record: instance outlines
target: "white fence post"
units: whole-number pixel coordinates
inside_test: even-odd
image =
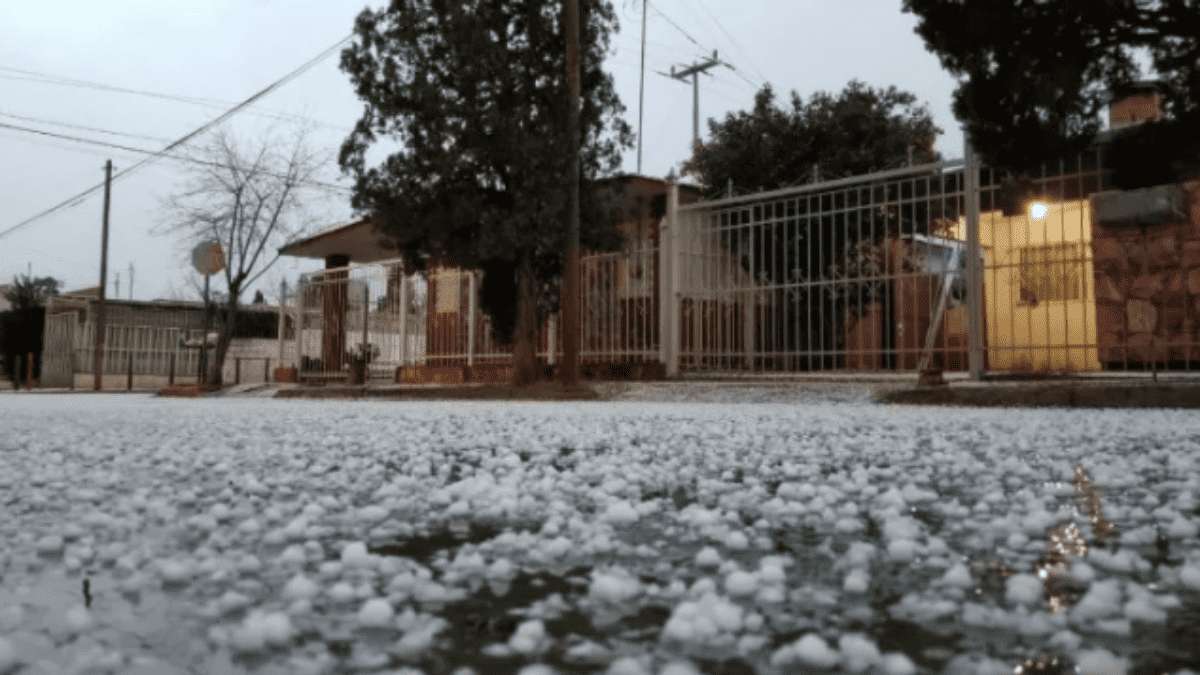
[[[555,365],[556,361],[556,345],[557,337],[556,333],[557,325],[557,315],[551,314],[547,320],[547,361],[549,365]]]
[[[678,250],[679,234],[682,220],[679,213],[679,190],[677,184],[672,183],[669,189],[666,217],[660,228],[659,244],[660,274],[660,314],[659,319],[660,357],[664,364],[667,376],[672,377],[677,376],[679,372],[680,315],[679,306]]]
[[[404,269],[400,268],[399,296],[399,333],[400,337],[399,356],[400,365],[407,365],[408,345],[407,314],[408,316],[408,279]]]
[[[467,272],[468,280],[468,288],[467,353],[467,366],[474,366],[475,335],[476,293],[475,272]]]
[[[983,317],[982,250],[980,244],[980,165],[970,139],[966,136],[964,178],[964,204],[966,211],[966,240],[967,256],[966,267],[968,326],[968,367],[970,378],[977,380],[982,379],[985,367]]]

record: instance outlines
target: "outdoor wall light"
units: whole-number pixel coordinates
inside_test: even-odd
[[[1031,219],[1038,220],[1045,219],[1048,214],[1049,206],[1045,203],[1036,201],[1029,204],[1029,215]]]

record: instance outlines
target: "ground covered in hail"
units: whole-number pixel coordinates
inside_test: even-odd
[[[2,395],[0,404],[0,673],[243,673],[424,672],[641,674],[842,672],[1063,673],[1179,672],[1200,663],[1200,415],[1170,411],[1027,411],[882,407],[851,397],[681,403],[390,403],[245,400],[162,400],[133,396]]]

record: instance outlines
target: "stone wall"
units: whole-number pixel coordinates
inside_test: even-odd
[[[1188,215],[1182,222],[1151,226],[1106,226],[1094,222],[1092,244],[1094,259],[1097,332],[1100,360],[1108,370],[1129,367],[1200,368],[1200,181],[1184,184]]]

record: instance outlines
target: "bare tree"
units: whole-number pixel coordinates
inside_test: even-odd
[[[188,176],[178,192],[164,201],[168,230],[183,235],[188,242],[219,241],[225,252],[226,264],[223,272],[225,287],[219,314],[219,331],[214,355],[209,364],[209,384],[221,385],[224,360],[235,331],[241,295],[277,262],[279,247],[299,237],[309,226],[305,213],[305,202],[327,158],[310,149],[304,130],[281,140],[268,135],[255,142],[245,142],[226,132],[220,132],[193,154]]]

